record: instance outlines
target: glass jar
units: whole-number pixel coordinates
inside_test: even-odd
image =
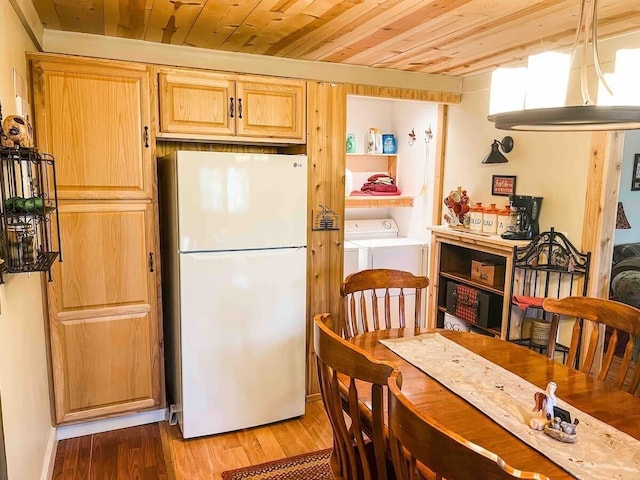
[[[481,202],[477,202],[475,205],[471,206],[469,210],[469,227],[471,231],[475,231],[480,232],[482,231],[483,213],[484,208]]]
[[[497,215],[498,209],[496,208],[496,204],[490,204],[490,206],[484,209],[483,215],[482,226],[482,232],[490,234],[496,234],[497,230]]]
[[[23,223],[7,225],[6,230],[6,260],[9,268],[21,268],[35,262],[36,258],[35,241],[35,237],[32,225]]]

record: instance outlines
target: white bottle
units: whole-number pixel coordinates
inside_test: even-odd
[[[377,132],[375,134],[375,153],[381,154],[383,151],[382,134]]]
[[[349,196],[353,190],[353,175],[351,171],[352,170],[346,169],[345,172],[345,196]]]
[[[374,153],[375,151],[376,140],[375,135],[376,129],[374,128],[370,128],[367,135],[366,148],[367,153]]]

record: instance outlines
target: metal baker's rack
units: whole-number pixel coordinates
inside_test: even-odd
[[[56,183],[55,161],[52,155],[39,153],[35,148],[10,147],[0,147],[0,258],[4,261],[0,270],[0,283],[4,282],[3,274],[34,272],[48,272],[48,280],[52,281],[51,268],[56,258],[62,259],[59,249],[60,243],[60,229],[58,219],[58,207]],[[53,226],[55,222],[55,239],[52,232]]]

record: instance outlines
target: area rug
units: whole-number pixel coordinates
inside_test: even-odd
[[[324,450],[303,454],[257,465],[224,472],[222,474],[223,480],[334,480],[329,461],[331,449]]]

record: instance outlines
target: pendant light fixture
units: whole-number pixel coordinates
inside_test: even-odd
[[[583,105],[535,109],[507,112],[489,115],[488,120],[494,122],[496,128],[504,130],[543,131],[583,131],[640,129],[640,106],[600,106],[594,105],[589,95],[587,77],[589,42],[592,47],[594,65],[598,78],[611,94],[610,89],[601,70],[597,42],[597,0],[581,0],[581,7],[575,39],[572,51],[572,62],[576,55],[578,45],[582,42],[582,56],[580,74],[580,80]]]

